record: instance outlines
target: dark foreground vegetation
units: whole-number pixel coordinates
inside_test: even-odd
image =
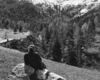
[[[13,0],[1,0],[0,5],[0,27],[3,28],[9,29],[9,28],[14,30],[14,32],[19,31],[21,31],[20,32],[29,30],[31,33],[32,34],[25,39],[21,40],[13,40],[13,41],[1,44],[3,46],[11,48],[21,50],[19,51],[27,52],[27,49],[28,45],[33,44],[37,45],[40,54],[45,58],[53,60],[58,62],[62,62],[67,64],[79,67],[88,67],[99,68],[100,66],[100,54],[99,47],[100,49],[99,41],[97,44],[97,39],[95,36],[99,35],[100,30],[99,32],[100,20],[99,21],[100,13],[100,6],[97,7],[97,8],[90,11],[82,16],[81,16],[78,14],[81,9],[84,8],[84,5],[72,6],[68,6],[68,9],[65,8],[61,10],[60,7],[61,6],[56,5],[52,8],[48,5],[44,4],[40,4],[34,5],[25,1],[17,2],[19,1]],[[48,8],[46,9],[41,7],[44,5]],[[76,17],[74,16],[79,15]]]

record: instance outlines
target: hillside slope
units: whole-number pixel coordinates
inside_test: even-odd
[[[49,70],[54,72],[65,77],[67,80],[100,80],[100,72],[87,70],[88,69],[82,69],[75,67],[59,63],[58,63],[48,60],[43,59],[44,62],[47,66]],[[19,51],[6,48],[0,47],[0,80],[4,80],[2,79],[7,80],[4,78],[7,78],[7,76],[10,72],[13,67],[14,66],[19,63],[23,62],[23,57],[24,53],[20,52]]]

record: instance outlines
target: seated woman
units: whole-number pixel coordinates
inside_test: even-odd
[[[26,69],[25,70],[28,75],[29,73],[29,76],[30,80],[41,80],[39,79],[38,79],[37,75],[37,71],[40,70],[44,70],[46,67],[44,63],[43,64],[42,59],[38,53],[36,49],[37,49],[34,45],[30,45],[28,48],[28,54],[25,54],[24,57],[24,62],[26,66]],[[30,66],[30,70],[29,68]],[[33,69],[32,70],[32,68],[33,68]]]

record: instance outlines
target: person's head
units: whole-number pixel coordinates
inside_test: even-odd
[[[33,54],[37,52],[37,47],[34,45],[29,45],[28,50],[29,55],[31,52]]]

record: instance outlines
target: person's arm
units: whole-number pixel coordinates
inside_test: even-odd
[[[30,75],[34,73],[34,68],[31,67],[29,61],[29,57],[28,56],[30,55],[26,54],[24,55],[24,59],[25,67],[24,65],[25,71],[25,73],[28,75]]]
[[[41,67],[42,69],[46,69],[47,67],[46,66],[42,61],[41,63]]]
[[[42,62],[42,58],[38,55],[37,56],[39,68],[40,69],[42,70],[46,68],[46,65]]]
[[[26,65],[30,65],[29,64],[28,54],[25,54],[24,57],[24,62]]]

